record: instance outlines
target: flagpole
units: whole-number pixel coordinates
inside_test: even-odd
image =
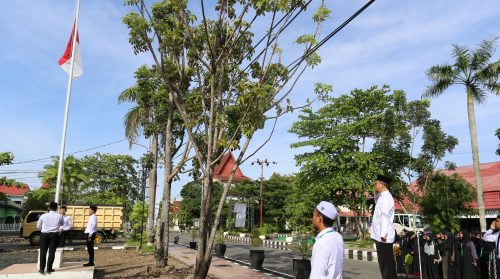
[[[64,158],[66,138],[67,126],[69,110],[72,84],[74,65],[75,52],[76,48],[76,40],[78,32],[78,24],[79,12],[80,0],[76,0],[76,8],[74,25],[74,29],[72,41],[71,61],[70,66],[70,73],[68,78],[66,100],[65,111],[63,124],[62,137],[60,150],[57,179],[56,186],[55,202],[59,204],[61,192],[61,186]]]

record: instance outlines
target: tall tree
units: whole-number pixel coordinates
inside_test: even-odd
[[[8,165],[11,164],[14,159],[14,157],[12,153],[10,152],[0,152],[0,166],[4,165]]]
[[[498,129],[497,129],[495,134],[498,138],[500,141],[500,128]],[[497,149],[496,152],[497,155],[500,156],[500,144],[499,144]]]
[[[61,203],[69,203],[67,204],[75,203],[78,199],[80,193],[84,192],[88,178],[83,168],[81,161],[72,155],[68,155],[64,161],[62,176],[62,196]],[[59,161],[57,157],[53,157],[52,163],[44,166],[44,170],[40,172],[38,176],[42,179],[42,183],[47,184],[49,188],[51,187],[55,187],[58,171],[58,163]]]
[[[453,64],[448,64],[436,65],[427,70],[427,76],[431,80],[432,84],[428,86],[424,94],[425,97],[435,97],[439,96],[452,85],[458,85],[465,86],[466,92],[469,127],[472,151],[472,156],[474,169],[481,230],[486,231],[486,220],[483,193],[482,181],[480,171],[480,162],[478,149],[477,132],[474,108],[474,103],[482,104],[485,101],[488,93],[500,95],[500,85],[499,81],[500,71],[500,60],[490,61],[496,49],[496,38],[491,39],[483,40],[475,50],[470,50],[463,46],[453,45],[452,55],[455,60]]]
[[[458,231],[460,228],[460,221],[459,216],[472,215],[473,211],[471,205],[475,197],[474,191],[472,186],[456,174],[449,176],[441,173],[437,173],[430,176],[427,186],[420,202],[422,213],[430,222],[429,224],[432,229],[437,232],[448,231]]]
[[[207,19],[203,0],[200,7],[193,9],[198,15],[188,10],[187,1],[161,1],[149,7],[141,0],[127,0],[127,4],[135,6],[139,13],[130,13],[123,18],[130,31],[130,40],[135,53],[148,52],[152,57],[165,87],[169,94],[169,103],[175,107],[185,127],[190,128],[199,123],[199,128],[193,130],[187,129],[187,135],[194,151],[196,169],[202,173],[203,189],[195,278],[206,278],[210,266],[215,235],[228,191],[238,166],[258,151],[245,155],[255,132],[264,127],[267,120],[274,120],[274,125],[279,117],[290,109],[285,103],[297,80],[306,68],[317,65],[321,60],[312,47],[317,45],[321,23],[329,16],[329,10],[322,5],[312,17],[317,26],[313,33],[300,37],[297,43],[305,45],[306,54],[287,67],[283,63],[283,52],[279,47],[278,41],[283,32],[311,1],[293,0],[277,1],[217,1],[213,19]],[[215,217],[210,221],[214,166],[229,149],[239,149],[239,154],[229,180],[224,186]],[[252,46],[253,34],[250,29],[254,21],[268,16],[272,18],[263,41],[267,42],[262,51],[246,66],[241,62],[251,58],[257,46]],[[188,93],[193,93],[190,99],[185,97]],[[277,116],[267,116],[274,111]],[[245,17],[254,17],[250,21]]]
[[[129,141],[130,145],[134,144],[141,130],[146,138],[151,138],[150,147],[148,151],[151,155],[149,160],[151,165],[149,170],[148,189],[148,205],[147,230],[148,242],[152,243],[155,237],[154,226],[155,207],[156,199],[157,171],[159,150],[159,137],[162,132],[159,116],[162,112],[160,110],[160,104],[162,101],[162,95],[159,88],[159,82],[156,70],[150,69],[146,66],[142,66],[135,72],[136,84],[122,92],[118,98],[118,103],[131,102],[135,104],[127,113],[124,118],[125,134]]]

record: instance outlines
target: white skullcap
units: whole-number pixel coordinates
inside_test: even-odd
[[[335,219],[337,215],[337,211],[335,207],[332,203],[325,201],[321,201],[315,208],[325,216],[333,220]]]

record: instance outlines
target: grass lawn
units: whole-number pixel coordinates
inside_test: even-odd
[[[366,240],[348,240],[344,242],[345,249],[346,248],[358,248],[369,249],[373,249],[373,247],[374,241],[370,239]]]

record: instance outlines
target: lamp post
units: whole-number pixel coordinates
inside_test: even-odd
[[[271,164],[277,164],[277,163],[273,161],[269,161],[266,159],[262,160],[258,159],[257,160],[251,163],[251,165],[258,164],[261,168],[261,172],[260,181],[261,179],[260,188],[260,197],[259,201],[260,205],[260,211],[259,228],[263,227],[262,226],[263,218],[263,183],[264,179],[263,172],[264,166],[268,166],[267,167]]]

